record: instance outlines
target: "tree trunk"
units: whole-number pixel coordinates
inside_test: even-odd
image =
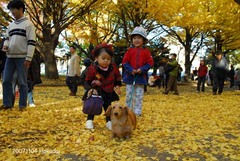
[[[221,36],[220,31],[217,31],[215,39],[215,52],[218,51],[222,51],[222,45],[223,41]]]
[[[190,30],[187,28],[185,28],[186,36],[186,43],[184,47],[185,49],[185,72],[189,77],[190,75],[191,69],[191,65],[192,65],[190,60],[191,48],[191,41],[192,37],[190,33]]]
[[[58,79],[59,77],[57,69],[56,61],[52,46],[53,45],[49,42],[43,42],[43,50],[45,57],[45,77],[48,79]]]
[[[42,29],[43,37],[43,50],[42,50],[45,57],[44,61],[45,63],[45,77],[48,79],[58,79],[59,77],[57,69],[56,61],[54,53],[54,50],[56,46],[56,39],[57,38],[58,40],[58,36],[55,38],[55,37],[51,35],[51,20],[50,20],[48,15],[46,14],[49,12],[47,12],[50,8],[50,6],[49,1],[45,0],[44,0],[43,17],[43,31]]]
[[[55,41],[54,37],[51,37],[51,31],[50,24],[43,29],[43,38],[44,36],[43,43],[43,49],[42,51],[44,55],[45,59],[44,58],[45,66],[45,77],[48,79],[58,79],[59,77],[57,69],[56,61],[54,53],[55,45],[56,42]]]
[[[189,48],[186,47],[185,50],[185,73],[189,76],[190,76],[191,70],[190,54],[191,53]]]

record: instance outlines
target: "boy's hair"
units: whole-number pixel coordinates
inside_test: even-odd
[[[72,48],[76,50],[76,46],[72,45],[69,47]]]
[[[175,58],[178,56],[176,55],[178,54],[173,53],[169,55],[176,57]]]
[[[133,39],[133,37],[137,35],[141,36],[143,39],[143,43],[146,44],[147,44],[148,40],[141,35],[139,34],[132,34],[134,35],[130,35],[130,39],[132,43]]]
[[[14,8],[19,10],[21,7],[23,10],[24,13],[25,11],[25,5],[23,1],[21,0],[12,0],[8,3],[7,8],[10,9],[14,9]]]
[[[218,50],[215,52],[215,55],[218,55],[223,54],[222,51]]]

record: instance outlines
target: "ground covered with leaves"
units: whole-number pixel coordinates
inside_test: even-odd
[[[124,140],[111,138],[111,132],[105,126],[105,119],[103,115],[97,116],[94,121],[95,129],[92,131],[85,129],[86,116],[82,113],[82,103],[81,98],[84,90],[80,86],[76,97],[69,96],[69,91],[66,86],[54,86],[59,83],[41,84],[41,86],[35,86],[34,96],[37,107],[33,108],[27,108],[25,112],[20,112],[16,104],[13,110],[0,111],[0,160],[18,161],[33,160],[57,160],[61,161],[66,160],[113,160],[131,161],[140,160],[197,160],[199,161],[212,160],[236,161],[240,159],[240,92],[236,90],[230,90],[226,88],[222,95],[212,95],[210,87],[207,88],[205,93],[196,93],[196,87],[191,84],[179,85],[180,96],[171,95],[163,95],[161,89],[153,88],[148,88],[148,92],[144,94],[143,115],[137,118],[137,128],[134,132],[131,138]],[[124,103],[125,95],[125,88],[122,86],[122,92],[121,99]]]

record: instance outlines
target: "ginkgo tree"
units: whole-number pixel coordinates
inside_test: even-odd
[[[120,60],[117,60],[118,64],[120,64],[122,56],[129,46],[130,46],[129,35],[135,26],[142,26],[146,29],[148,33],[159,27],[152,18],[148,16],[148,13],[144,11],[147,5],[148,5],[148,1],[142,1],[130,0],[126,1],[122,0],[116,1],[109,0],[103,2],[101,6],[100,6],[90,13],[89,13],[84,17],[84,21],[80,20],[75,22],[70,29],[75,36],[75,40],[82,41],[95,45],[101,42],[109,42],[114,43],[116,53],[119,53],[115,57]],[[82,38],[80,40],[76,38]]]
[[[3,29],[6,28],[7,28],[7,27],[9,23],[8,23],[11,19],[10,15],[6,12],[4,5],[6,5],[7,1],[6,0],[2,0],[0,3],[0,26],[2,29],[1,33],[3,33]]]
[[[38,44],[37,48],[44,56],[45,67],[45,71],[46,77],[50,79],[54,79],[58,78],[58,73],[55,58],[54,51],[59,41],[59,37],[62,31],[64,30],[78,18],[82,17],[92,9],[96,4],[102,0],[83,0],[79,5],[75,3],[79,1],[69,0],[24,0],[27,7],[27,12],[37,29]]]
[[[240,45],[240,21],[239,17],[240,13],[240,6],[233,2],[231,2],[224,0],[219,0],[221,1],[217,1],[214,3],[210,4],[206,0],[207,5],[207,9],[212,13],[209,17],[210,21],[208,28],[211,32],[210,32],[215,41],[215,50],[230,50],[239,49]]]
[[[146,9],[158,23],[163,24],[164,28],[168,35],[173,37],[181,43],[185,50],[185,61],[186,73],[189,74],[190,73],[191,63],[194,57],[190,60],[190,55],[192,52],[196,52],[193,54],[197,54],[198,49],[202,47],[204,40],[207,41],[208,34],[210,31],[219,30],[223,33],[227,33],[220,29],[231,28],[232,32],[239,33],[239,29],[237,29],[235,25],[240,21],[236,21],[237,15],[231,15],[230,20],[233,24],[229,23],[222,23],[226,20],[229,13],[235,13],[237,9],[239,12],[239,6],[235,3],[228,0],[170,0],[166,1],[162,0],[149,0],[150,3]],[[238,39],[235,39],[234,42],[238,41]],[[237,45],[236,48],[240,48]],[[235,20],[235,24],[233,23]]]
[[[102,42],[113,42],[116,36],[117,36],[117,32],[119,28],[119,21],[118,17],[113,15],[111,10],[109,7],[108,1],[104,1],[106,2],[102,2],[102,5],[89,12],[83,17],[79,18],[66,29],[71,32],[69,33],[71,34],[62,34],[65,39],[70,43],[74,43],[80,50],[80,51],[84,53],[85,56],[89,56],[89,52],[93,47]],[[86,50],[86,46],[90,46],[88,50]],[[85,47],[85,49],[82,48]]]
[[[214,45],[209,46],[213,51],[221,49],[225,52],[229,52],[234,50],[239,49],[239,5],[232,0],[167,0],[147,0],[143,1],[135,0],[85,0],[81,1],[75,0],[25,0],[28,14],[37,28],[38,42],[37,50],[44,54],[45,60],[45,72],[47,78],[57,78],[58,76],[54,54],[54,51],[59,42],[59,36],[62,31],[67,30],[71,30],[71,38],[67,34],[66,40],[76,42],[80,45],[86,42],[93,46],[103,41],[107,42],[111,42],[121,47],[123,46],[128,47],[130,42],[128,36],[135,26],[141,25],[154,37],[160,37],[161,32],[150,32],[156,30],[163,30],[170,36],[177,40],[185,48],[185,59],[186,73],[190,74],[191,63],[200,48],[212,41]],[[189,55],[193,53],[193,58]],[[118,51],[122,53],[124,51]]]

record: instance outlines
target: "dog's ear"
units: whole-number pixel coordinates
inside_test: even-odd
[[[123,107],[125,108],[127,114],[128,114],[130,109],[129,108],[128,106]]]
[[[111,114],[112,108],[111,104],[110,107],[109,105],[104,115],[105,116],[110,116]]]

